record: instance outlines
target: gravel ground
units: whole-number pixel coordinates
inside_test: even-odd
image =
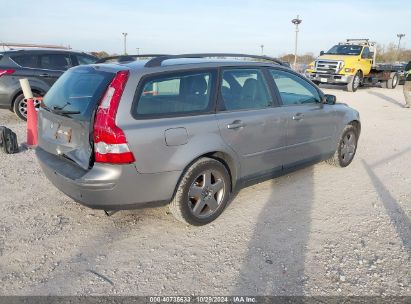
[[[25,150],[15,155],[0,154],[0,295],[215,295],[241,294],[246,295],[411,295],[411,124],[411,110],[402,108],[404,101],[401,86],[394,90],[367,88],[351,93],[330,87],[323,89],[360,111],[362,122],[362,132],[356,158],[348,168],[338,169],[323,163],[242,190],[220,218],[213,223],[203,227],[186,226],[174,220],[166,207],[119,212],[108,218],[103,212],[80,206],[54,188],[43,175],[36,161],[33,151]],[[7,125],[17,132],[20,142],[25,140],[25,127],[12,113],[0,109],[0,125]]]

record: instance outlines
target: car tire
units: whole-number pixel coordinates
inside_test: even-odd
[[[338,143],[337,148],[333,156],[325,161],[329,164],[338,167],[346,167],[351,163],[354,158],[357,149],[358,139],[358,133],[356,128],[352,125],[347,125],[344,129],[341,137]]]
[[[360,86],[362,82],[361,76],[362,76],[360,71],[357,71],[357,72],[347,85],[347,91],[351,92],[355,92]]]
[[[395,89],[399,82],[399,78],[397,73],[396,72],[392,72],[390,75],[390,77],[387,81],[386,83],[386,87],[389,89]]]
[[[19,94],[14,100],[13,106],[13,110],[16,115],[21,119],[25,121],[27,120],[27,102],[26,102],[23,94]],[[37,93],[33,93],[34,97],[40,97],[41,95]],[[37,107],[40,105],[38,104],[35,106]]]
[[[220,162],[214,159],[208,158],[200,158],[187,169],[180,181],[173,199],[169,205],[169,209],[176,219],[184,223],[197,226],[208,224],[217,218],[223,211],[229,199],[231,190],[231,181],[230,176],[225,166]]]

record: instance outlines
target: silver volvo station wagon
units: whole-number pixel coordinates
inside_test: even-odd
[[[208,224],[219,216],[234,193],[243,187],[275,177],[305,165],[325,160],[339,167],[347,167],[354,157],[361,128],[358,112],[344,104],[336,102],[336,96],[325,94],[309,80],[288,68],[285,63],[271,57],[234,54],[187,54],[183,55],[157,55],[123,56],[109,58],[103,63],[72,68],[63,74],[47,93],[38,114],[39,143],[36,155],[47,178],[59,189],[74,200],[89,207],[110,211],[162,204],[168,204],[172,213],[178,220],[194,225]]]

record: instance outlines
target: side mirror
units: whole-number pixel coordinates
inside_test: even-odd
[[[333,105],[336,103],[337,99],[338,98],[334,95],[329,94],[325,94],[323,98],[323,102],[324,104]]]
[[[324,55],[325,52],[324,51],[320,51],[320,56]]]
[[[374,52],[370,52],[368,57],[369,59],[373,59],[374,57]]]

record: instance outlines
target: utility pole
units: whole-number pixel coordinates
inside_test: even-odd
[[[262,44],[260,45],[261,51],[261,55],[264,55],[264,45]]]
[[[397,34],[398,39],[399,37],[397,52],[397,60],[399,60],[400,50],[400,45],[401,39],[406,35],[404,34]]]
[[[140,53],[140,48],[136,48],[137,52],[137,55],[141,54]]]
[[[124,55],[127,55],[126,40],[128,38],[126,38],[128,34],[129,33],[123,32],[122,34],[124,37]]]
[[[298,17],[300,16],[298,14],[297,17],[291,21],[295,26],[295,44],[294,61],[294,69],[296,69],[297,57],[298,44],[298,40],[299,24],[301,24],[302,20]]]

